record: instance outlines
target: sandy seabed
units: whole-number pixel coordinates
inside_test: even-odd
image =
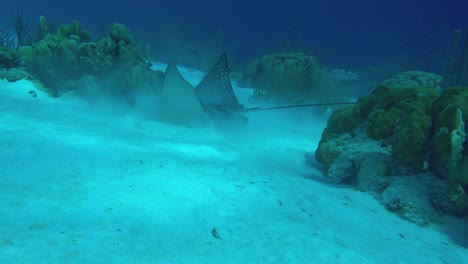
[[[90,103],[72,94],[56,99],[48,98],[27,81],[12,83],[0,80],[0,263],[451,263],[468,263],[468,235],[463,220],[447,218],[442,225],[422,227],[409,223],[389,212],[368,194],[348,187],[325,184],[320,169],[305,163],[305,154],[315,150],[325,123],[323,118],[313,117],[308,108],[254,113],[249,114],[250,123],[244,127],[224,129],[216,128],[188,128],[155,122],[136,111],[111,103]],[[196,71],[181,71],[189,81],[196,82],[200,76]],[[239,99],[247,103],[248,89],[235,88]],[[39,95],[35,99],[27,93],[32,89]]]

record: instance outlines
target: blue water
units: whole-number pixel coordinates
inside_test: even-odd
[[[68,90],[60,98],[51,98],[35,84],[25,80],[9,82],[0,78],[0,263],[309,263],[468,263],[468,241],[467,218],[441,217],[441,221],[419,226],[388,210],[370,194],[351,187],[326,183],[323,167],[313,157],[332,108],[324,109],[298,108],[248,113],[249,125],[237,127],[188,127],[163,123],[147,117],[156,105],[153,94],[137,91],[132,106],[109,93],[93,99]],[[184,79],[195,87],[222,51],[227,51],[234,75],[250,61],[268,53],[282,51],[300,51],[317,57],[325,69],[341,68],[358,71],[373,68],[390,69],[394,72],[417,69],[440,72],[453,29],[468,29],[468,0],[434,1],[325,0],[321,1],[217,1],[211,0],[187,1],[96,1],[25,0],[20,2],[27,18],[36,23],[42,14],[50,21],[60,18],[65,24],[77,19],[97,37],[102,26],[117,22],[127,25],[137,41],[149,46],[154,69],[164,70],[170,61],[176,62]],[[253,90],[232,79],[233,91],[241,104],[248,108],[259,106],[250,100]],[[2,1],[0,11],[0,30],[18,5],[18,1]],[[343,82],[347,93],[355,98],[369,90],[367,84]]]
[[[317,56],[325,65],[353,69],[365,69],[370,66],[384,63],[403,64],[406,69],[411,68],[434,70],[440,64],[449,42],[452,30],[468,28],[468,4],[468,0],[436,1],[413,0],[379,1],[370,0],[348,1],[333,0],[311,1],[300,0],[280,1],[250,1],[244,0],[219,2],[214,0],[186,1],[177,0],[169,1],[91,1],[23,0],[22,4],[25,8],[25,12],[35,19],[41,14],[51,18],[60,17],[66,22],[76,19],[89,26],[92,31],[98,32],[99,25],[119,22],[128,25],[136,38],[151,45],[152,54],[156,59],[169,60],[177,56],[182,63],[201,65],[206,68],[222,49],[227,50],[230,54],[231,61],[235,67],[241,67],[247,62],[269,51],[298,50]],[[11,10],[15,8],[18,1],[3,1],[0,13],[0,18],[5,19]],[[186,46],[193,47],[206,57],[212,55],[210,59],[205,61],[183,51]]]

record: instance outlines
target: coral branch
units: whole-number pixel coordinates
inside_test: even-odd
[[[30,22],[25,20],[24,15],[24,9],[22,6],[18,6],[15,11],[12,12],[12,16],[11,19],[8,24],[9,28],[15,33],[17,42],[16,43],[16,47],[15,47],[17,50],[22,46],[27,44],[27,40],[29,35],[30,35]]]

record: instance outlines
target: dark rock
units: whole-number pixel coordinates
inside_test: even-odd
[[[429,224],[431,222],[438,220],[438,216],[439,214],[433,205],[433,200],[431,196],[431,191],[425,183],[424,185],[425,180],[422,178],[434,179],[434,175],[421,174],[413,177],[402,176],[396,177],[392,183],[382,194],[380,200],[383,205],[390,211],[395,212],[404,219],[422,226]]]
[[[12,68],[8,70],[5,77],[9,82],[13,82],[23,79],[25,79],[29,80],[33,79],[31,75],[26,71],[22,69],[16,68]]]

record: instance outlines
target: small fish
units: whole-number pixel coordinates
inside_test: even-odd
[[[211,229],[211,234],[214,238],[219,239],[221,239],[221,237],[218,232],[216,228],[214,226],[212,230]]]
[[[186,50],[187,50],[193,53],[198,53],[198,49],[195,48],[191,46],[186,46],[182,47]]]
[[[332,69],[327,72],[328,77],[336,81],[350,81],[359,80],[360,78],[360,76],[359,75],[348,70],[342,69]]]

